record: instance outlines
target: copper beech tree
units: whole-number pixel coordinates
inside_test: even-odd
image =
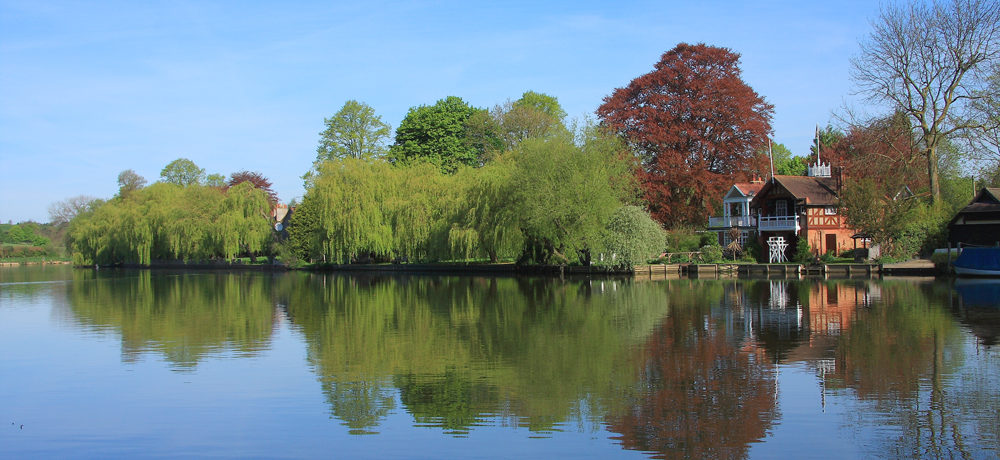
[[[666,225],[703,224],[714,208],[718,207],[726,190],[736,181],[744,180],[754,173],[764,173],[768,159],[759,153],[766,141],[774,108],[742,80],[738,54],[728,49],[701,44],[693,45],[682,43],[664,54],[651,72],[636,78],[625,87],[616,89],[596,111],[604,123],[622,136],[640,160],[637,176],[651,215]]]

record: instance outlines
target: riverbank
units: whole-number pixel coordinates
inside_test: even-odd
[[[633,276],[640,279],[654,279],[679,277],[700,278],[723,277],[752,278],[791,278],[810,277],[833,278],[865,278],[903,276],[924,276],[943,277],[950,276],[943,267],[928,260],[917,260],[894,264],[820,264],[812,265],[790,264],[660,264],[642,265],[629,269],[616,269],[594,266],[575,266],[539,265],[519,266],[513,263],[433,263],[379,264],[317,264],[301,267],[290,267],[280,264],[256,263],[233,263],[222,261],[185,262],[181,261],[155,261],[150,265],[124,264],[97,268],[219,270],[337,272],[346,273],[469,274],[504,276],[526,275],[531,276]],[[88,266],[79,268],[95,268]]]

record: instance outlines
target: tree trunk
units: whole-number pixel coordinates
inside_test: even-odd
[[[930,193],[930,204],[933,205],[940,201],[940,192],[938,172],[938,159],[936,149],[936,142],[931,142],[927,149],[928,173]]]

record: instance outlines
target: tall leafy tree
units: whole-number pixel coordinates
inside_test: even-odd
[[[395,163],[404,163],[422,160],[437,165],[443,172],[454,173],[460,165],[474,166],[479,162],[477,149],[466,140],[467,120],[481,110],[470,106],[459,97],[451,96],[438,101],[433,106],[422,106],[411,108],[397,129],[395,143],[390,149],[389,160]]]
[[[566,134],[567,130],[563,121],[566,114],[555,97],[527,90],[518,101],[509,101],[490,110],[477,112],[467,121],[467,140],[479,150],[481,164],[500,153],[514,149],[522,141],[530,138]]]
[[[909,116],[919,145],[923,149],[932,204],[940,199],[938,148],[949,136],[982,127],[982,121],[973,116],[970,110],[983,96],[982,89],[985,84],[985,75],[1000,59],[1000,3],[993,0],[952,0],[932,3],[918,2],[885,5],[873,25],[873,31],[860,45],[860,54],[852,60],[852,77],[859,89],[872,101],[887,104]]]
[[[204,182],[205,178],[205,170],[199,167],[191,160],[184,158],[179,158],[166,165],[161,171],[160,175],[163,182],[184,186],[194,185],[198,185]]]
[[[663,55],[652,71],[635,79],[627,86],[614,91],[597,110],[598,116],[610,127],[621,135],[642,162],[637,174],[652,216],[668,226],[703,223],[710,211],[720,205],[724,192],[736,180],[744,180],[750,172],[765,172],[767,159],[759,153],[769,131],[773,107],[742,80],[738,54],[728,49],[699,44],[693,45],[682,43]]]
[[[803,157],[793,155],[791,151],[783,144],[776,143],[771,146],[771,152],[774,171],[775,175],[797,175],[801,176],[806,174],[807,159]],[[767,150],[762,150],[762,154],[767,154]]]
[[[320,135],[319,145],[317,149],[317,162],[333,159],[340,159],[349,158],[362,159],[382,156],[386,150],[385,142],[391,134],[390,126],[382,121],[381,116],[377,115],[372,107],[363,102],[348,100],[338,112],[331,117],[324,120],[326,128]]]

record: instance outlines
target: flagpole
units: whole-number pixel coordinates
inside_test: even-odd
[[[771,178],[773,182],[774,174],[773,157],[772,150],[771,141],[768,137],[768,150],[770,166],[771,174]]]
[[[817,167],[821,164],[820,155],[820,139],[818,125],[817,123],[815,133],[816,147],[816,151],[817,161],[816,163]]]

